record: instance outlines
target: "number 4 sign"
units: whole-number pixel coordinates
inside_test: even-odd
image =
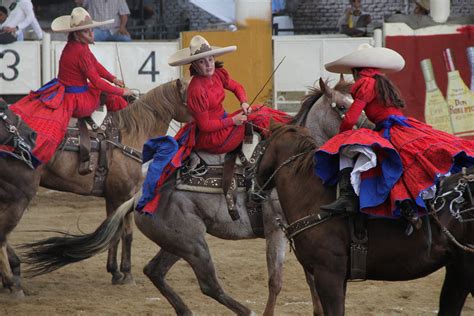
[[[127,86],[131,88],[139,89],[142,94],[159,85],[180,77],[179,67],[170,67],[167,62],[169,57],[180,48],[178,42],[158,42],[154,43],[140,42],[134,42],[132,43],[121,43],[117,46],[118,50],[118,61],[120,61],[123,72],[124,80]],[[116,69],[120,69],[119,65]]]

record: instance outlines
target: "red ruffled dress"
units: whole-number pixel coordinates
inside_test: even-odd
[[[382,75],[377,70],[368,68],[360,72],[361,77],[354,83],[351,91],[354,98],[354,102],[344,118],[340,128],[340,133],[323,145],[315,154],[316,163],[315,172],[326,184],[336,184],[339,170],[339,154],[345,146],[360,145],[371,147],[377,155],[377,166],[361,174],[360,193],[360,207],[362,211],[375,216],[394,217],[400,216],[399,203],[407,198],[416,202],[422,212],[426,207],[421,193],[437,183],[441,175],[459,172],[462,167],[469,167],[474,165],[474,142],[458,138],[450,134],[434,129],[429,125],[412,118],[404,117],[402,113],[398,108],[391,106],[386,106],[377,98],[376,81],[373,76],[377,74]],[[377,125],[375,130],[364,129],[352,130],[363,109],[370,120]]]
[[[231,117],[242,111],[239,110],[229,115],[225,112],[222,103],[225,97],[225,89],[233,92],[240,102],[246,102],[247,98],[244,88],[237,82],[231,79],[227,71],[222,68],[217,68],[211,77],[194,76],[189,84],[187,92],[187,105],[194,119],[181,128],[174,138],[167,136],[150,139],[144,144],[144,162],[153,159],[148,171],[142,190],[143,194],[136,208],[139,212],[151,214],[157,210],[160,199],[160,188],[173,173],[191,153],[195,149],[203,150],[215,154],[227,153],[237,148],[243,141],[245,134],[245,124],[235,126]],[[253,112],[246,118],[265,135],[271,120],[282,123],[288,123],[292,119],[286,113],[262,106],[252,106]]]
[[[127,102],[122,98],[123,90],[108,83],[116,78],[106,70],[96,59],[90,50],[88,45],[74,40],[69,40],[64,49],[60,58],[58,78],[51,81],[36,91],[32,91],[29,95],[10,106],[11,110],[19,115],[38,135],[33,155],[43,163],[47,163],[52,157],[65,135],[70,117],[86,117],[92,114],[99,106],[101,92],[107,93],[106,106],[109,111],[121,110],[127,106]]]

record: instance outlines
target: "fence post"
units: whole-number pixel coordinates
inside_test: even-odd
[[[42,65],[41,64],[42,80],[42,84],[44,84],[48,82],[48,81],[52,79],[51,72],[51,36],[49,33],[45,32],[43,34],[41,57]]]

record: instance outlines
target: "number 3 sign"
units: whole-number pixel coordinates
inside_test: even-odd
[[[31,90],[37,90],[41,85],[41,75],[40,68],[41,64],[40,51],[40,46],[39,42],[22,42],[5,45],[0,45],[0,82],[2,94],[27,94]]]

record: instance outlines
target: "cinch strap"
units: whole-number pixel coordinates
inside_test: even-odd
[[[383,136],[385,139],[390,140],[390,130],[393,125],[399,125],[407,127],[413,127],[404,121],[408,120],[407,119],[407,118],[403,116],[391,115],[388,118],[381,122],[376,125],[375,130],[378,131],[384,129]]]

